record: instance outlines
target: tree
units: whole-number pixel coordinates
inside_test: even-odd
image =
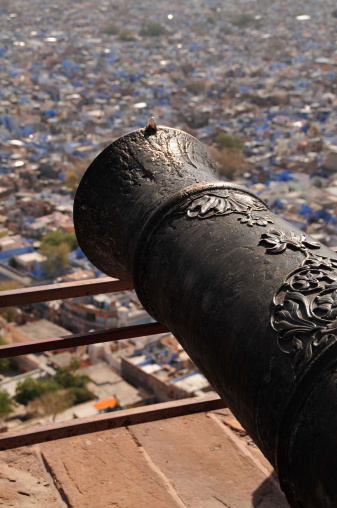
[[[10,364],[10,359],[8,358],[1,358],[0,361],[0,372],[3,372],[8,369],[8,368]],[[8,343],[0,336],[0,346],[5,345]]]
[[[242,150],[238,150],[229,148],[223,148],[222,150],[218,150],[215,148],[210,148],[210,153],[217,163],[218,169],[221,176],[228,180],[233,180],[235,176],[241,175],[242,174],[249,169],[249,167]]]
[[[73,405],[75,398],[69,390],[61,390],[53,392],[45,393],[31,401],[28,407],[28,410],[42,416],[48,415],[52,415],[54,421],[57,414],[67,409]]]
[[[225,134],[226,133],[219,133],[216,138],[215,141],[215,145],[218,150],[221,150],[225,148],[236,150],[243,150],[243,143],[242,139],[238,136]]]
[[[120,31],[120,27],[119,27],[113,23],[110,23],[104,26],[103,32],[109,35],[118,35],[118,34]]]
[[[198,95],[203,93],[204,92],[206,88],[206,84],[205,80],[192,80],[188,82],[185,84],[186,88],[189,92],[195,94],[193,95]]]
[[[58,385],[64,388],[69,388],[73,387],[80,388],[84,388],[90,380],[89,376],[83,375],[74,374],[66,368],[59,368],[55,376],[55,380]]]
[[[15,399],[19,403],[25,405],[29,405],[28,409],[39,414],[53,414],[54,416],[72,405],[88,401],[93,399],[93,395],[86,386],[90,379],[88,376],[74,374],[69,370],[65,368],[60,368],[52,379],[39,380],[29,377],[17,384]],[[64,398],[64,404],[61,402]]]
[[[88,390],[86,386],[90,380],[89,376],[74,374],[65,368],[60,368],[52,379],[36,379],[29,377],[18,383],[14,397],[16,401],[25,406],[36,399],[40,399],[43,395],[60,391],[70,393],[75,404],[89,400],[93,398],[92,393]],[[53,400],[51,399],[44,398],[43,400],[47,405],[47,400]]]
[[[13,413],[13,409],[10,396],[6,390],[0,389],[0,417],[4,417],[8,416],[12,411]]]
[[[80,366],[80,361],[77,357],[73,356],[71,358],[70,366],[70,370],[73,371],[77,370]]]
[[[140,32],[141,37],[142,36],[158,36],[165,35],[167,32],[166,28],[160,23],[158,22],[150,22],[143,26],[143,27]]]
[[[63,232],[60,230],[54,232],[46,234],[41,241],[41,253],[46,256],[47,260],[45,266],[49,276],[55,276],[60,273],[62,273],[69,263],[69,252],[77,248],[78,243],[74,232]]]
[[[128,42],[135,41],[136,39],[135,35],[134,34],[131,30],[125,29],[119,33],[119,38],[121,41]]]
[[[92,393],[88,388],[84,387],[73,387],[68,389],[68,391],[71,395],[73,398],[73,404],[78,404],[86,402],[90,400],[93,400],[94,396]]]
[[[243,13],[233,18],[231,22],[232,22],[232,24],[242,28],[247,26],[251,24],[256,21],[253,15],[252,15],[248,13]]]
[[[15,400],[19,403],[25,405],[44,394],[55,391],[59,388],[56,382],[52,379],[41,380],[35,379],[31,377],[27,377],[24,381],[19,382],[16,388]]]
[[[68,243],[63,243],[56,246],[52,246],[48,244],[41,245],[41,252],[45,255],[47,259],[45,265],[47,272],[50,277],[54,277],[64,272],[69,263],[69,257],[70,249]]]
[[[9,266],[10,266],[15,269],[16,268],[18,267],[18,264],[15,258],[16,257],[10,257],[8,260],[8,262]]]
[[[72,395],[74,400],[74,404],[85,402],[93,399],[93,395],[90,391],[86,386],[90,379],[88,376],[75,374],[66,368],[60,368],[57,372],[54,379],[57,384],[62,387],[68,390]]]
[[[75,233],[71,232],[64,232],[60,230],[54,231],[56,232],[49,233],[44,236],[41,241],[41,247],[46,246],[44,245],[58,246],[64,243],[69,245],[70,250],[73,250],[77,248],[78,244]]]
[[[80,181],[80,177],[78,175],[75,171],[67,171],[65,179],[65,183],[68,188],[69,188],[72,195],[74,196]]]

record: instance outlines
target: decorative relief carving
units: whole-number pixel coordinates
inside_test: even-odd
[[[184,210],[189,218],[194,218],[205,219],[210,217],[235,213],[242,215],[238,220],[242,223],[251,226],[257,225],[261,226],[265,226],[269,223],[274,223],[268,216],[262,216],[252,213],[255,212],[267,211],[267,207],[262,202],[250,195],[236,190],[227,190],[227,189],[214,194],[207,194],[193,200]]]
[[[281,287],[273,298],[273,308],[271,316],[271,325],[278,335],[278,345],[283,352],[291,356],[294,369],[296,375],[307,365],[314,353],[337,339],[337,260],[320,256],[310,250],[321,247],[317,242],[307,240],[304,234],[297,236],[292,232],[288,235],[278,230],[271,229],[268,233],[262,234],[260,244],[267,244],[267,252],[274,253],[281,253],[289,247],[296,250],[300,250],[305,256],[302,266],[294,270],[289,274]]]
[[[278,253],[282,252],[289,246],[295,249],[303,251],[305,254],[308,250],[308,248],[319,248],[320,246],[319,242],[309,241],[306,239],[305,235],[301,234],[297,236],[291,231],[289,236],[279,230],[274,229],[270,229],[268,233],[262,234],[261,239],[261,243],[265,243],[268,245],[266,248],[268,252]]]

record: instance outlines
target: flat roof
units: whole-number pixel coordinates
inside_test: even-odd
[[[45,261],[47,260],[46,256],[43,255],[37,252],[30,252],[32,253],[27,253],[15,256],[16,258],[17,259],[24,262],[37,261]]]
[[[37,321],[28,323],[24,325],[16,327],[16,329],[26,335],[32,340],[36,340],[53,337],[57,337],[72,334],[68,330],[45,319],[42,319]]]

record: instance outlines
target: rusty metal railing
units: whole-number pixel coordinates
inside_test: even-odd
[[[191,414],[219,409],[225,407],[225,403],[217,396],[192,398],[157,404],[100,415],[47,425],[13,433],[5,433],[0,436],[0,450],[23,446],[120,427],[127,426]],[[155,322],[147,324],[105,330],[59,337],[54,337],[32,341],[5,345],[0,347],[0,358],[11,357],[46,351],[126,339],[162,333],[169,331],[164,325]],[[65,283],[25,288],[0,292],[0,307],[18,306],[27,304],[121,291],[133,289],[133,283],[105,277],[98,279],[94,279],[72,283]]]

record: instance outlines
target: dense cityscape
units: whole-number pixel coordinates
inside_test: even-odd
[[[76,242],[72,217],[73,199],[81,176],[95,156],[111,141],[132,130],[144,127],[152,115],[158,123],[186,131],[205,143],[218,164],[219,177],[245,185],[264,199],[272,210],[330,247],[337,247],[337,52],[335,3],[274,1],[232,1],[143,2],[109,0],[64,2],[0,0],[0,290],[61,282],[72,282],[104,276],[85,257]],[[171,334],[118,343],[105,343],[0,361],[0,411],[4,431],[44,422],[69,419],[211,392],[210,386]],[[1,342],[5,344],[151,322],[133,291],[114,293],[0,310]]]

